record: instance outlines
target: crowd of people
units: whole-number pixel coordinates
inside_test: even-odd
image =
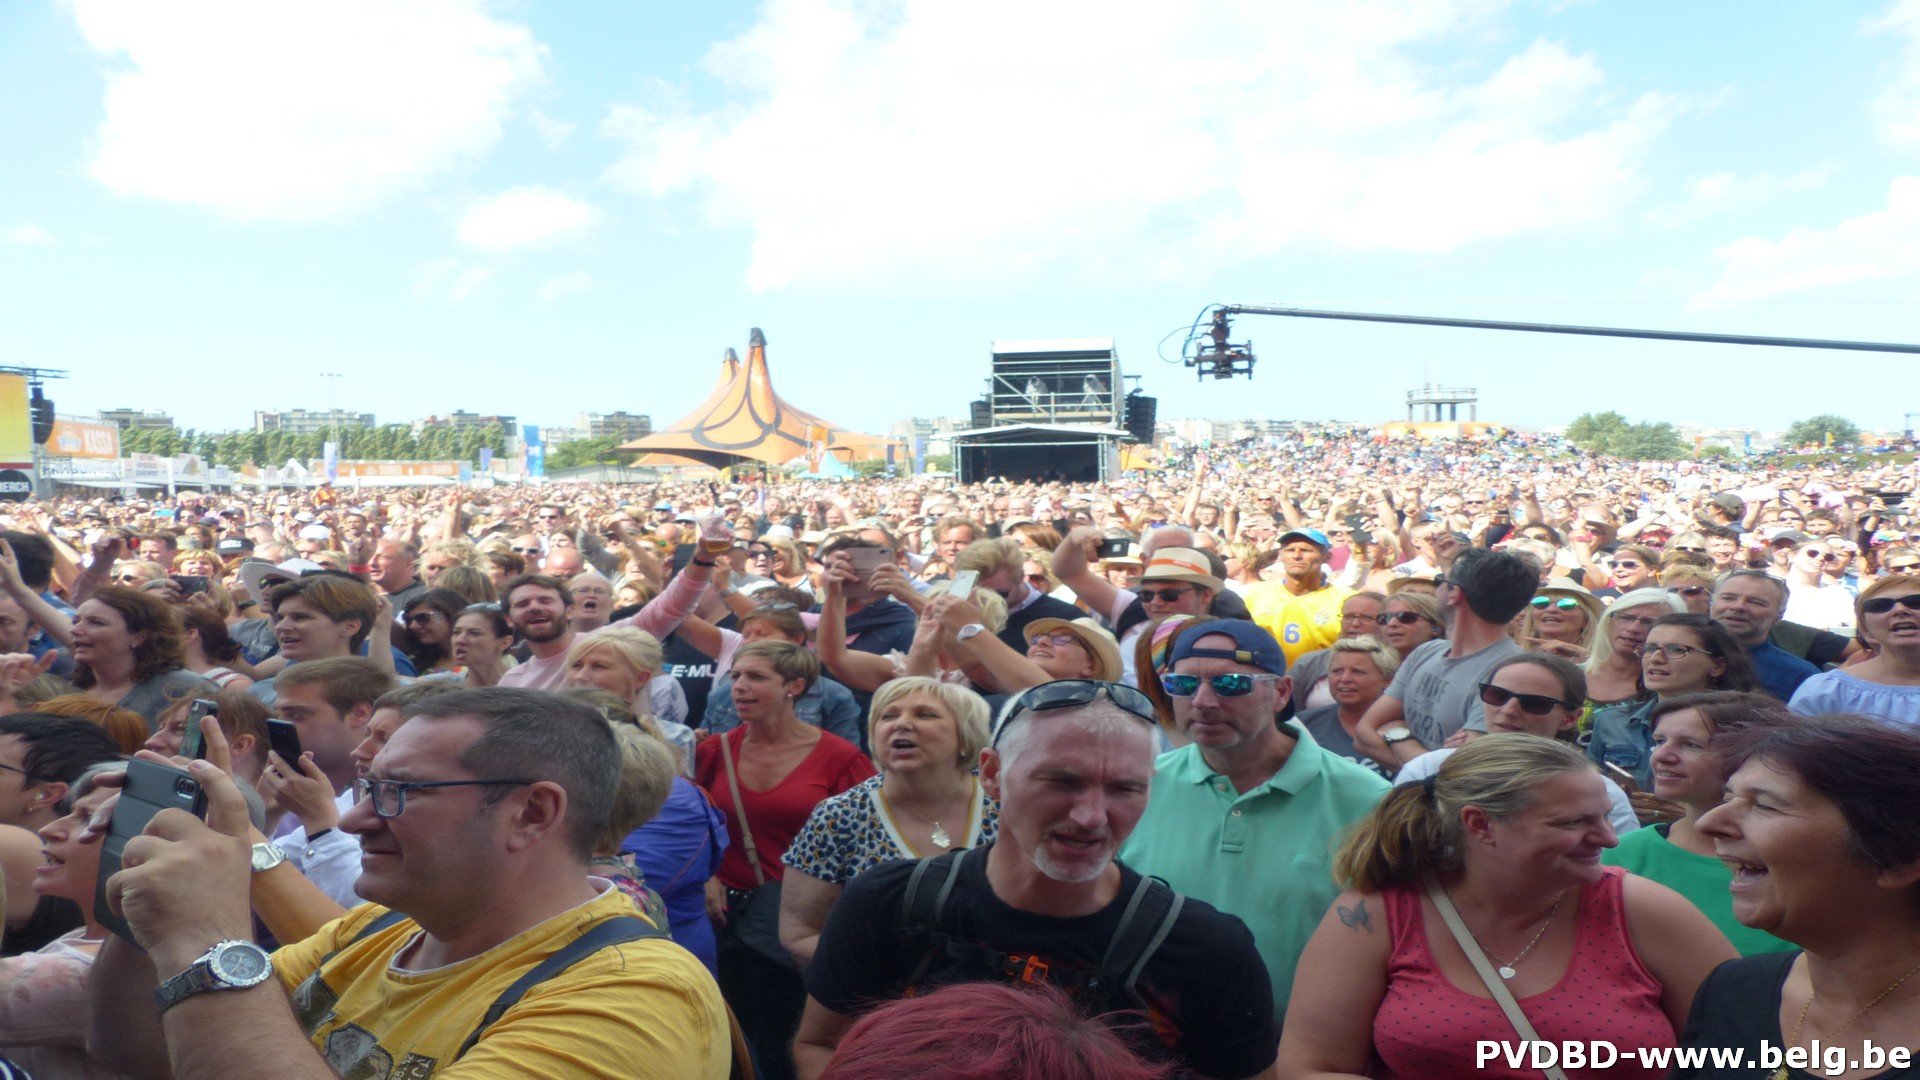
[[[1680,1047],[1913,1048],[1920,1020],[1920,532],[1912,465],[1607,461],[1537,435],[1425,444],[1330,428],[1231,448],[1169,451],[1152,470],[1097,483],[711,476],[649,484],[191,493],[150,499],[72,495],[0,509],[0,1056],[36,1078],[336,1076],[1525,1077],[1542,1070],[1476,1055],[1480,1041],[1610,1042],[1624,1064],[1563,1073],[1734,1078],[1755,1071],[1659,1056]],[[142,773],[129,759],[175,772],[199,813],[166,810],[120,848],[113,826]],[[1815,1073],[1817,1061],[1778,1075],[1914,1076],[1910,1064]]]

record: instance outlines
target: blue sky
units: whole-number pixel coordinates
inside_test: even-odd
[[[682,4],[637,0],[559,2],[73,0],[0,4],[0,361],[70,370],[53,394],[65,414],[121,405],[163,409],[202,429],[248,426],[253,408],[341,405],[393,422],[460,408],[564,425],[583,409],[644,411],[665,424],[706,395],[723,351],[763,327],[777,389],[807,410],[870,431],[904,416],[966,415],[994,339],[1111,336],[1163,416],[1389,419],[1423,379],[1482,388],[1482,417],[1540,426],[1603,408],[1646,419],[1773,427],[1826,410],[1884,429],[1920,405],[1920,363],[1914,357],[1579,339],[1247,317],[1234,328],[1263,358],[1253,382],[1202,382],[1160,359],[1161,339],[1218,301],[1818,337],[1920,341],[1920,3],[1501,3],[1484,0],[1197,3],[881,0]]]

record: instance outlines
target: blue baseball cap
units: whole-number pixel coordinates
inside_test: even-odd
[[[1288,543],[1295,540],[1304,540],[1317,546],[1323,551],[1329,550],[1331,546],[1329,539],[1321,530],[1308,528],[1290,530],[1281,536],[1276,542],[1278,546],[1284,546]]]
[[[1188,657],[1225,659],[1254,666],[1271,673],[1284,675],[1288,672],[1285,654],[1272,634],[1254,622],[1236,619],[1217,619],[1209,621],[1198,621],[1180,633],[1168,660],[1169,667]],[[1235,642],[1236,649],[1196,648],[1196,642],[1209,635],[1227,636]]]

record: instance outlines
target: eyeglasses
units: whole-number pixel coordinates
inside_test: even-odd
[[[1104,693],[1115,705],[1152,728],[1158,728],[1158,715],[1151,700],[1141,691],[1125,684],[1092,680],[1075,679],[1051,681],[1031,688],[1012,700],[1005,708],[993,730],[989,746],[996,746],[1004,730],[1024,712],[1039,712],[1088,705]]]
[[[1150,602],[1157,601],[1165,603],[1177,602],[1181,597],[1192,590],[1191,585],[1174,588],[1152,589],[1143,589],[1138,592],[1143,601]]]
[[[471,786],[503,786],[514,787],[530,785],[538,781],[521,779],[492,779],[418,782],[414,781],[355,779],[354,784],[356,800],[368,801],[374,813],[382,819],[394,819],[404,812],[407,792],[424,789]]]
[[[1700,554],[1707,554],[1707,548],[1699,546],[1684,546],[1676,545],[1671,550],[1682,552]]]
[[[1522,711],[1530,715],[1546,716],[1556,707],[1572,709],[1574,704],[1545,695],[1517,693],[1490,683],[1482,683],[1479,687],[1479,696],[1484,703],[1495,708],[1502,708],[1511,701],[1517,701]]]
[[[537,546],[510,546],[510,550],[514,553],[523,555],[538,554],[541,549]]]
[[[1037,634],[1029,639],[1029,645],[1044,642],[1057,647],[1082,644],[1077,636],[1065,631],[1048,634]]]
[[[1642,645],[1641,654],[1643,658],[1682,660],[1696,653],[1701,653],[1718,659],[1719,654],[1705,648],[1680,644],[1649,644]]]
[[[1920,569],[1920,562],[1910,562],[1912,563],[1894,564],[1884,564],[1883,569],[1892,573],[1909,573]]]
[[[1848,560],[1850,556],[1840,553],[1829,552],[1816,555],[1818,559],[1823,562],[1843,562]]]
[[[1419,613],[1408,611],[1384,613],[1375,616],[1374,620],[1378,626],[1386,626],[1396,622],[1402,625],[1410,625],[1422,621],[1423,617]]]
[[[409,624],[418,623],[428,623],[444,618],[438,610],[427,610],[410,613],[405,616],[404,622]]]
[[[1688,598],[1696,598],[1707,593],[1707,588],[1703,586],[1686,586],[1682,587],[1670,587],[1665,590],[1670,594],[1676,594]]]
[[[1914,611],[1920,611],[1920,594],[1910,594],[1900,597],[1874,597],[1863,602],[1861,606],[1864,613],[1871,614],[1881,614],[1891,611],[1896,605]]]
[[[44,779],[33,774],[22,768],[2,763],[0,763],[0,770],[16,773],[20,775],[27,781],[33,783],[40,783],[45,782]]]
[[[1536,596],[1530,602],[1535,609],[1544,609],[1550,606],[1563,610],[1569,610],[1579,606],[1578,601],[1570,597],[1554,598],[1542,596]]]
[[[1642,568],[1643,564],[1637,561],[1625,559],[1615,559],[1611,565],[1614,569],[1633,570]]]
[[[1642,628],[1649,628],[1657,622],[1657,617],[1633,616],[1621,614],[1613,617],[1614,622]]]
[[[1226,673],[1205,677],[1204,681],[1211,686],[1219,697],[1238,697],[1250,694],[1257,682],[1275,680],[1282,676],[1271,674]],[[1167,674],[1162,676],[1162,685],[1168,694],[1175,697],[1190,697],[1196,694],[1203,680],[1201,676],[1186,674]]]
[[[747,551],[748,558],[753,560],[766,559],[773,559],[774,553],[769,549],[762,548],[756,549],[750,547]]]

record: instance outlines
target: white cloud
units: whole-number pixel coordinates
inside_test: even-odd
[[[1825,185],[1837,173],[1837,165],[1827,163],[1787,176],[1777,176],[1766,173],[1744,176],[1723,172],[1696,177],[1687,183],[1683,199],[1676,202],[1649,210],[1645,216],[1650,222],[1665,226],[1683,225],[1722,213],[1751,210],[1781,196],[1813,190]]]
[[[589,274],[583,271],[577,271],[550,279],[539,286],[534,296],[541,302],[551,302],[563,296],[585,291],[592,286],[593,280]]]
[[[90,47],[121,61],[108,77],[103,120],[94,138],[91,176],[117,194],[200,206],[232,218],[301,221],[335,218],[371,207],[485,151],[498,141],[515,100],[541,81],[546,50],[523,25],[491,18],[480,0],[332,0],[324,4],[261,3],[256,0],[201,0],[188,8],[136,0],[67,0]]]
[[[552,188],[535,185],[510,189],[471,208],[462,218],[456,231],[462,244],[488,252],[503,252],[552,246],[577,237],[599,223],[603,215],[597,207]]]
[[[1890,145],[1905,147],[1920,146],[1920,0],[1898,0],[1882,15],[1863,24],[1863,31],[1870,34],[1890,33],[1902,36],[1904,41],[1894,78],[1872,103],[1871,112],[1881,138]]]
[[[575,130],[576,125],[571,122],[558,120],[538,109],[530,111],[527,118],[536,133],[549,149],[559,149],[565,145]]]
[[[463,303],[492,278],[494,271],[489,267],[451,257],[442,257],[422,264],[416,268],[412,289],[415,298],[439,300],[451,305]]]
[[[729,101],[701,113],[670,103],[614,106],[602,130],[628,149],[609,177],[648,197],[691,194],[711,223],[752,231],[752,285],[991,281],[1040,276],[1176,278],[1295,247],[1440,252],[1485,239],[1609,220],[1639,190],[1641,160],[1677,110],[1670,98],[1615,99],[1596,60],[1547,41],[1494,52],[1496,0],[1408,0],[1170,5],[1134,0],[1071,0],[1041,5],[995,0],[959,5],[933,0],[768,0],[755,27],[710,51],[706,65],[728,85]],[[1464,44],[1481,69],[1431,68],[1419,59],[1441,43]]]
[[[56,239],[52,233],[40,225],[32,223],[26,223],[19,225],[0,229],[0,242],[24,246],[41,246],[54,244]]]
[[[1906,176],[1891,182],[1886,208],[1846,220],[1831,229],[1795,228],[1776,241],[1752,236],[1720,248],[1715,255],[1723,265],[1719,279],[1695,299],[1695,306],[1703,307],[1765,299],[1793,292],[1869,281],[1911,278],[1920,264],[1920,177]]]

